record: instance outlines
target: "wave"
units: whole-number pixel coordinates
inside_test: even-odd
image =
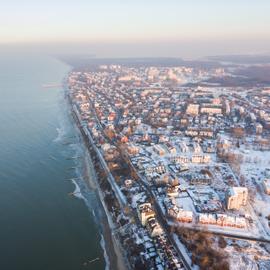
[[[56,128],[57,133],[57,137],[52,141],[57,142],[59,142],[64,140],[66,135],[73,131],[73,127],[71,124],[70,120],[67,115],[68,115],[67,109],[65,106],[61,106],[65,101],[64,96],[61,94],[59,98],[58,97],[59,111],[57,112],[57,116],[58,122],[60,127]]]
[[[72,179],[72,182],[75,186],[75,190],[73,191],[73,195],[78,198],[81,199],[82,199],[86,202],[87,202],[86,198],[82,195],[81,190],[78,184],[75,180]]]
[[[75,143],[72,147],[75,152],[75,156],[82,156],[83,158],[77,160],[77,166],[75,170],[78,180],[72,180],[75,186],[74,195],[79,198],[84,200],[86,207],[88,207],[90,213],[92,213],[93,219],[98,226],[102,221],[104,217],[104,214],[100,208],[101,205],[97,202],[98,198],[96,196],[95,190],[96,190],[93,178],[95,173],[91,170],[94,170],[93,166],[91,166],[91,161],[88,156],[88,152],[87,154],[81,143]],[[103,251],[103,256],[105,263],[105,270],[110,270],[110,258],[108,255],[102,229],[99,230],[100,240],[100,245]]]
[[[52,141],[54,142],[58,142],[62,141],[65,135],[65,129],[62,127],[58,128],[56,128],[57,132],[57,137]]]
[[[97,201],[95,192],[96,188],[95,183],[93,179],[95,176],[93,165],[89,159],[87,151],[84,146],[83,142],[80,138],[80,132],[72,121],[70,126],[70,119],[67,120],[65,113],[63,117],[61,112],[58,117],[59,117],[60,127],[56,129],[58,134],[54,141],[55,142],[62,142],[66,140],[68,136],[72,136],[72,143],[68,144],[62,148],[66,149],[65,154],[70,157],[72,151],[72,162],[74,162],[75,171],[74,171],[76,178],[71,180],[75,187],[73,194],[76,198],[83,200],[90,213],[91,213],[96,224],[99,225],[102,219],[101,215],[103,214]],[[107,253],[106,246],[102,230],[98,230],[100,237],[100,245],[103,251],[103,256],[105,263],[105,270],[110,270],[110,259]],[[72,131],[71,126],[73,129]]]
[[[103,250],[103,256],[105,260],[105,264],[106,266],[105,265],[105,270],[109,270],[110,268],[110,263],[109,258],[106,251],[105,243],[103,235],[101,233],[101,237],[100,244]]]

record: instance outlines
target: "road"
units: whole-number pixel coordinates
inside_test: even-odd
[[[76,111],[74,111],[78,121],[79,121],[79,125],[78,125],[81,130],[81,132],[85,139],[88,145],[88,147],[92,146],[94,150],[98,156],[100,162],[105,172],[108,177],[107,178],[117,198],[122,209],[124,209],[127,204],[127,203],[126,199],[117,185],[114,178],[109,169],[102,155],[99,150],[96,146],[94,141],[90,133],[87,129],[86,127],[82,127],[78,116]]]
[[[154,203],[154,207],[156,214],[157,219],[164,231],[169,241],[174,247],[179,257],[182,261],[184,268],[188,270],[192,270],[191,266],[190,265],[186,260],[185,258],[171,234],[170,232],[170,228],[163,214],[159,204],[157,203],[155,193],[154,195],[153,191],[144,178],[136,169],[131,162],[132,161],[128,161],[129,164],[135,172],[140,182],[143,186],[147,192],[149,196]]]
[[[165,233],[167,238],[169,241],[174,247],[178,255],[181,260],[183,265],[186,270],[192,270],[191,266],[188,263],[175,242],[175,241],[170,233],[168,224],[167,223],[158,204],[155,199],[155,197],[151,189],[141,175],[139,175],[137,171],[133,166],[131,162],[128,162],[128,165],[133,167],[130,169],[133,169],[137,175],[140,182],[144,187],[148,194],[154,203],[154,207],[156,211],[155,211],[157,215],[157,219],[162,227]],[[112,185],[114,191],[123,206],[126,205],[126,201],[123,200],[123,196],[120,196],[118,192],[119,188],[114,186],[118,184],[116,184],[114,179],[109,170],[109,169],[100,152],[95,145],[93,141],[91,141],[91,142],[97,153],[102,163],[109,177],[110,184]],[[96,121],[100,130],[103,134],[105,138],[107,138],[106,137],[103,131],[103,128],[96,113],[95,109],[91,110],[93,111]],[[110,143],[114,145],[118,148],[118,146],[114,144],[111,140]],[[89,99],[93,108],[93,104],[89,96]],[[91,140],[92,139],[93,140],[90,134],[89,133],[90,139]],[[124,156],[123,159],[125,160]]]

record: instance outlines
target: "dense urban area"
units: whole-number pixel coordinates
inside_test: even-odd
[[[231,68],[221,67],[205,68],[181,66],[172,67],[152,66],[133,66],[113,64],[103,64],[88,70],[73,70],[67,78],[67,93],[75,119],[90,153],[97,178],[99,192],[111,221],[111,228],[124,256],[127,269],[183,269],[224,270],[228,269],[263,270],[270,270],[270,88],[263,86],[223,86],[215,82],[225,78],[234,78]],[[208,84],[199,83],[208,80]]]

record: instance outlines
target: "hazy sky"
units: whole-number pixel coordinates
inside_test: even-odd
[[[46,44],[51,47],[57,43],[59,48],[61,44],[65,44],[65,48],[88,47],[96,54],[131,54],[144,56],[149,54],[186,56],[197,55],[224,53],[260,53],[269,52],[270,38],[270,0],[125,0],[26,0],[3,0],[0,6],[0,44],[29,44],[33,43]]]

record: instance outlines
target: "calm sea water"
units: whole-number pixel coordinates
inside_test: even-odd
[[[80,156],[80,150],[73,126],[67,116],[66,107],[63,97],[63,91],[60,87],[43,89],[42,84],[60,82],[68,71],[69,67],[53,58],[45,56],[15,53],[0,53],[0,269],[7,270],[51,270],[104,269],[103,249],[101,247],[99,229],[96,224],[94,216],[91,211],[91,200],[95,204],[94,194],[88,193],[89,202],[87,207],[84,200],[67,195],[75,189],[74,183],[66,179],[80,176],[80,170],[75,171],[71,167],[80,168],[80,159],[70,159],[71,157]],[[83,265],[87,261],[98,257],[101,259],[91,264]]]

